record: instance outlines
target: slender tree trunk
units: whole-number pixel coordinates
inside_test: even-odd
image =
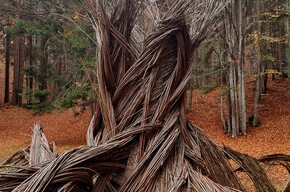
[[[28,106],[30,104],[31,104],[32,97],[33,85],[33,74],[34,66],[33,49],[33,38],[34,37],[30,36],[28,38],[28,44],[29,48],[28,49],[29,61],[29,65],[27,75],[28,77],[26,79],[27,87],[29,87],[29,97],[27,101]]]
[[[239,135],[240,122],[239,117],[240,111],[238,98],[237,81],[238,77],[237,73],[237,69],[236,68],[238,67],[236,61],[234,62],[233,75],[234,84],[233,88],[234,98],[233,103],[235,106],[233,113],[235,113],[235,125],[236,123],[235,130],[233,132],[232,137],[235,138]]]
[[[233,139],[234,138],[238,136],[239,132],[239,107],[237,91],[237,83],[239,82],[237,78],[239,73],[237,68],[238,60],[237,62],[238,56],[238,44],[236,41],[238,37],[236,36],[237,34],[238,28],[238,14],[236,11],[238,8],[237,3],[236,1],[232,1],[228,4],[228,8],[225,14],[226,16],[225,32],[226,42],[228,46],[227,62],[229,66],[229,71],[228,75],[229,80],[228,111],[228,132],[229,130],[232,134]]]
[[[18,97],[18,86],[19,70],[19,48],[20,50],[19,43],[19,38],[21,37],[15,37],[14,40],[14,54],[13,52],[14,61],[13,78],[13,82],[12,99],[12,105],[17,105]]]
[[[277,43],[277,51],[278,49],[277,54],[278,57],[277,58],[279,66],[280,71],[279,69],[279,71],[282,72],[283,70],[283,65],[282,61],[281,57],[282,59],[282,54],[281,54],[283,50],[281,49],[282,45],[281,47],[281,43],[279,40]],[[280,38],[281,36],[281,28],[280,24],[281,26],[280,22],[277,22],[277,38]]]
[[[221,111],[221,120],[223,124],[223,129],[224,127],[225,132],[227,132],[227,127],[226,122],[224,118],[224,111],[223,106],[224,108],[223,103],[223,88],[222,90],[223,86],[223,73],[221,70],[220,81],[220,91],[221,89],[220,93],[220,97]]]
[[[253,122],[253,126],[257,126],[258,124],[258,111],[259,107],[260,89],[260,65],[261,61],[260,46],[261,28],[261,23],[259,22],[260,18],[260,0],[257,0],[257,23],[258,27],[257,31],[258,35],[257,52],[257,70],[256,85],[255,90],[254,107]]]
[[[254,60],[255,60],[254,58],[256,54],[254,42],[250,44],[251,48],[250,47],[249,60],[249,73],[251,76],[255,74],[254,65]]]
[[[272,46],[276,43],[270,42],[269,45],[270,49],[269,51],[272,57],[273,56],[274,56],[277,51],[276,51],[274,46]],[[270,37],[274,36],[275,38],[275,33],[273,33],[273,28],[275,27],[270,27],[270,23],[268,28],[269,30],[269,37]],[[271,64],[269,65],[271,69],[275,70],[275,62],[277,61],[270,61],[269,63]],[[275,75],[274,72],[271,76],[273,81],[275,79]]]
[[[229,135],[232,131],[233,127],[232,114],[233,109],[232,108],[232,100],[231,96],[232,91],[231,88],[232,90],[231,84],[232,86],[232,79],[231,75],[232,71],[231,66],[231,60],[228,52],[226,52],[225,55],[225,60],[228,65],[227,85],[229,89],[227,92],[227,134]]]
[[[29,64],[31,67],[29,81],[29,88],[32,89],[33,89],[33,77],[34,63],[33,48],[33,38],[31,37],[30,36],[29,41]]]
[[[231,112],[232,112],[231,100],[230,91],[228,91],[227,98],[227,134],[229,135],[232,131],[232,116]]]
[[[10,98],[10,92],[9,88],[10,80],[9,82],[10,74],[10,55],[11,45],[10,47],[11,43],[11,35],[10,33],[6,33],[6,39],[5,46],[6,44],[5,59],[5,94],[4,101],[5,103],[9,102]]]
[[[288,69],[287,68],[287,44],[285,42],[281,41],[279,42],[281,46],[281,63],[283,71],[284,74],[284,70]],[[287,28],[286,23],[288,18],[282,21],[280,21],[280,28],[279,33],[280,31],[280,37],[287,37]]]
[[[266,41],[264,46],[260,46],[260,50],[261,58],[265,57],[267,59],[260,60],[261,64],[260,62],[260,93],[265,94],[266,94],[266,78],[265,74],[267,66],[268,60],[267,58],[269,54],[268,48],[268,41]],[[265,35],[265,36],[269,37],[268,28],[269,30],[268,23],[265,23],[263,26],[261,23],[261,34],[264,33]]]
[[[20,62],[19,65],[19,77],[21,77],[17,80],[19,80],[18,84],[19,90],[19,94],[23,93],[23,88],[24,76],[24,72],[23,68],[24,70],[25,56],[25,37],[24,35],[20,37],[20,45],[19,62]],[[18,105],[21,106],[22,106],[22,96],[18,95]]]
[[[235,69],[234,62],[231,62],[230,65],[229,77],[230,87],[230,96],[231,114],[231,123],[232,127],[231,129],[232,133],[232,137],[234,138],[238,135],[237,130],[237,113],[236,92],[235,75]]]
[[[242,56],[242,68],[241,85],[242,85],[241,90],[241,110],[241,126],[243,134],[246,135],[246,124],[247,120],[246,107],[246,86],[245,69],[245,58],[243,54]],[[243,42],[243,50],[245,50],[245,45]]]
[[[239,38],[238,53],[239,62],[238,69],[238,84],[239,90],[238,95],[239,93],[239,112],[240,126],[242,131],[245,136],[246,134],[246,107],[245,88],[245,77],[244,64],[245,66],[244,57],[244,53],[245,49],[244,42],[244,33],[243,14],[242,3],[243,5],[243,0],[239,0],[238,3],[238,17],[239,31],[238,40]]]

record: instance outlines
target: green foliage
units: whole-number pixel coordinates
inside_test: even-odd
[[[228,91],[229,92],[231,88],[225,85],[222,85],[221,88],[221,96],[225,96],[227,93],[228,95]]]
[[[263,56],[262,60],[265,61],[270,61],[274,62],[275,61],[275,57],[274,57],[271,55],[263,55]]]
[[[277,188],[277,192],[283,192],[284,189],[282,188],[278,189]]]
[[[35,66],[31,65],[26,65],[23,70],[23,71],[27,78],[34,77],[38,76],[37,75],[37,72],[35,68]]]
[[[36,89],[30,89],[29,87],[25,87],[25,90],[23,94],[21,94],[26,100],[30,101],[29,105],[27,105],[28,108],[33,110],[34,111],[34,115],[39,114],[45,113],[46,112],[50,112],[53,108],[51,104],[46,98],[51,94],[51,90],[47,89],[42,90]]]
[[[266,41],[271,43],[276,42],[285,42],[286,40],[287,39],[283,38],[278,37],[280,38],[275,37],[265,36],[261,36],[261,40],[262,39]]]
[[[282,72],[282,77],[285,78],[290,77],[290,66],[288,65]]]
[[[90,40],[94,38],[94,31],[89,22],[81,17],[74,17],[80,14],[85,16],[85,10],[82,3],[77,1],[69,0],[60,6],[55,5],[64,1],[58,1],[54,6],[43,0],[33,0],[23,3],[23,10],[35,9],[41,5],[47,6],[51,13],[40,14],[33,17],[28,16],[14,15],[9,16],[12,26],[5,28],[5,32],[16,36],[21,35],[30,38],[27,45],[28,51],[26,64],[24,70],[24,74],[28,81],[32,80],[34,88],[25,87],[22,96],[28,103],[27,107],[31,109],[36,113],[41,113],[49,111],[55,108],[64,108],[71,107],[80,101],[84,101],[93,96],[93,92],[87,76],[89,74],[94,76],[96,57],[96,45]],[[66,18],[72,18],[73,22]]]
[[[76,87],[73,89],[64,89],[63,92],[65,93],[63,97],[59,99],[56,99],[53,103],[53,107],[59,109],[64,108],[68,108],[78,103],[78,100],[81,100],[82,102],[87,101],[88,98],[93,97],[94,93],[93,92],[90,84],[88,83],[83,83],[76,82]]]
[[[279,71],[272,69],[268,69],[264,72],[259,73],[259,76],[263,76],[267,74],[279,74],[280,76],[281,72],[277,72]],[[254,75],[255,78],[257,75]]]
[[[206,94],[212,91],[219,86],[217,83],[213,83],[208,85],[202,86],[200,86],[200,89],[202,94]]]
[[[13,19],[13,24],[11,27],[5,28],[5,32],[14,35],[19,35],[26,34],[30,36],[34,36],[43,37],[50,36],[50,37],[59,35],[59,31],[61,31],[64,25],[63,26],[63,21],[59,20],[55,14],[50,14],[42,16],[38,21],[29,21],[18,18]]]
[[[283,72],[289,75],[290,73],[290,65],[287,66],[287,67]]]

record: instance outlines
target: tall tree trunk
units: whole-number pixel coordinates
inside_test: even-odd
[[[232,137],[235,138],[239,135],[239,131],[240,125],[239,117],[240,111],[238,97],[237,82],[238,76],[236,67],[237,69],[238,65],[237,67],[237,61],[234,61],[233,70],[233,75],[234,85],[232,91],[233,89],[234,97],[233,104],[235,105],[233,113],[235,113],[235,130],[233,130]]]
[[[48,66],[46,54],[45,50],[46,46],[46,43],[48,39],[49,38],[45,37],[41,39],[41,44],[42,56],[40,62],[40,73],[39,82],[40,82],[39,86],[39,90],[43,90],[47,89],[47,80]],[[47,96],[45,95],[39,98],[41,103],[45,101],[47,98]]]
[[[221,117],[220,117],[223,124],[223,129],[224,127],[225,132],[227,132],[227,126],[226,122],[224,118],[224,113],[223,98],[223,87],[224,81],[223,83],[223,78],[224,74],[223,76],[223,71],[221,71],[220,76],[220,97],[221,111],[220,111],[221,113]]]
[[[235,72],[235,64],[232,60],[230,63],[229,76],[229,78],[230,92],[229,91],[230,97],[230,105],[231,113],[230,111],[231,117],[230,116],[231,122],[230,124],[231,126],[232,137],[234,138],[238,135],[237,130],[238,129],[237,124],[237,111],[236,94],[236,90],[235,77],[236,79]]]
[[[277,60],[279,67],[279,71],[281,72],[283,71],[283,67],[282,58],[281,60],[282,56],[282,51],[281,47],[282,48],[280,40],[278,40],[277,43]],[[277,22],[277,38],[280,38],[281,36],[281,26],[280,26],[281,24],[278,20]],[[275,8],[278,9],[278,8],[279,7]]]
[[[244,33],[243,14],[243,7],[242,9],[243,0],[238,0],[238,18],[239,30],[238,37],[239,41],[238,50],[238,57],[239,61],[238,70],[238,80],[239,93],[238,91],[239,97],[239,112],[240,126],[244,135],[246,135],[246,107],[245,88],[245,77],[244,64],[245,66],[244,57],[244,52],[245,48],[244,43]]]
[[[14,43],[15,41],[14,52],[14,73],[13,84],[12,103],[13,105],[17,105],[21,106],[22,104],[22,96],[18,95],[21,94],[23,91],[23,70],[25,58],[25,40],[24,36],[19,36],[21,37],[16,37]]]
[[[228,49],[228,54],[229,74],[229,93],[228,99],[230,100],[228,103],[228,126],[230,126],[227,130],[231,130],[233,139],[239,135],[240,129],[242,129],[243,133],[246,134],[246,113],[245,92],[244,59],[244,38],[243,11],[242,5],[243,0],[239,0],[237,1],[231,1],[228,6],[225,13],[226,18],[225,33],[226,41]]]
[[[283,74],[284,72],[287,68],[287,46],[286,42],[285,42],[283,40],[279,41],[279,42],[281,46],[281,63],[283,71]],[[281,21],[280,22],[280,28],[279,33],[280,31],[280,35],[281,39],[283,37],[287,37],[287,28],[286,23],[288,18]]]
[[[266,40],[265,45],[260,48],[260,50],[261,58],[265,57],[265,59],[261,60],[260,67],[260,87],[260,93],[265,94],[266,94],[267,90],[267,76],[266,71],[268,67],[269,60],[268,57],[270,53],[270,52],[268,48],[269,45],[268,40]],[[261,27],[261,34],[264,33],[266,37],[270,37],[269,28],[270,30],[269,21],[262,26]]]
[[[258,35],[257,52],[257,72],[256,83],[255,92],[254,105],[253,122],[253,126],[257,126],[258,124],[258,111],[259,107],[260,91],[260,68],[261,58],[260,47],[261,29],[261,23],[259,22],[260,18],[260,0],[255,1],[257,2],[257,24],[258,28],[257,31]]]
[[[29,97],[27,101],[28,106],[30,104],[31,104],[32,97],[33,85],[33,76],[34,66],[33,49],[33,38],[34,37],[30,36],[28,38],[28,47],[29,45],[28,49],[29,61],[28,71],[26,75],[29,76],[26,79],[27,87],[29,87]]]
[[[6,40],[5,45],[6,49],[5,54],[5,94],[4,101],[5,103],[9,102],[10,98],[10,92],[9,88],[10,84],[9,86],[10,80],[9,82],[10,74],[10,57],[11,45],[10,47],[11,43],[11,35],[10,33],[6,33]]]
[[[255,58],[254,58],[256,54],[255,47],[255,41],[250,44],[251,49],[250,47],[249,60],[249,73],[251,76],[255,74],[254,66],[254,62]]]

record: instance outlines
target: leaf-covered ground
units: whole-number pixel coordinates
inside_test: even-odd
[[[220,90],[215,90],[207,94],[201,94],[197,91],[194,92],[192,110],[188,115],[189,120],[204,130],[205,134],[217,143],[221,145],[225,144],[231,147],[231,148],[258,158],[264,154],[279,153],[290,154],[290,98],[287,89],[287,80],[283,80],[277,76],[275,80],[268,79],[269,90],[262,98],[260,108],[260,127],[254,127],[248,126],[248,132],[247,136],[240,136],[236,140],[224,134],[220,117],[220,100],[219,96]],[[1,103],[0,114],[0,161],[2,161],[18,150],[25,147],[29,144],[31,138],[33,126],[35,122],[40,121],[44,129],[44,131],[49,141],[55,141],[60,153],[66,150],[82,145],[86,144],[85,138],[90,119],[89,109],[75,117],[71,108],[65,111],[53,111],[52,113],[41,116],[32,116],[32,113],[26,109],[13,106],[6,106]],[[269,175],[275,186],[279,189],[283,187],[290,176],[284,168],[277,167],[269,170]],[[255,84],[254,80],[247,83],[247,101],[248,115],[252,115],[254,93],[253,89]],[[251,183],[244,173],[239,173],[249,191],[254,191]],[[0,81],[0,98],[3,102],[3,77],[1,72]]]
[[[69,149],[82,145],[86,145],[86,132],[90,119],[90,115],[88,110],[75,117],[71,108],[63,112],[59,111],[55,111],[49,114],[46,114],[42,116],[32,116],[30,111],[19,107],[9,106],[0,109],[0,161],[2,161],[8,157],[14,152],[22,148],[26,147],[30,142],[33,131],[32,129],[36,121],[40,121],[48,140],[51,141],[55,141],[59,152],[62,152]]]

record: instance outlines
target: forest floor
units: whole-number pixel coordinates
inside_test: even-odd
[[[188,113],[188,119],[194,124],[203,129],[205,134],[218,144],[221,145],[225,144],[235,150],[248,154],[257,158],[265,154],[282,153],[290,155],[290,98],[287,89],[287,81],[277,76],[275,81],[269,78],[268,85],[269,88],[267,94],[262,95],[259,116],[261,126],[257,127],[252,127],[248,125],[247,132],[247,136],[239,136],[236,140],[224,133],[220,116],[220,91],[217,89],[206,94],[201,94],[197,89],[194,93],[192,104],[192,111]],[[68,109],[64,111],[56,110],[41,116],[33,116],[31,111],[23,108],[7,105],[0,104],[0,162],[6,159],[19,149],[27,147],[29,145],[33,131],[32,129],[35,122],[40,121],[48,140],[55,141],[59,152],[60,153],[78,146],[86,144],[86,132],[90,119],[89,109],[75,117],[72,109]],[[271,180],[278,190],[282,188],[290,177],[286,169],[278,166],[269,170],[268,174]],[[249,80],[247,84],[247,113],[250,117],[252,113],[254,93],[253,89],[255,84],[255,80]],[[254,187],[248,177],[243,173],[239,173],[245,186],[248,191],[254,191]],[[4,86],[3,76],[0,75],[0,98],[3,102],[3,94]]]

